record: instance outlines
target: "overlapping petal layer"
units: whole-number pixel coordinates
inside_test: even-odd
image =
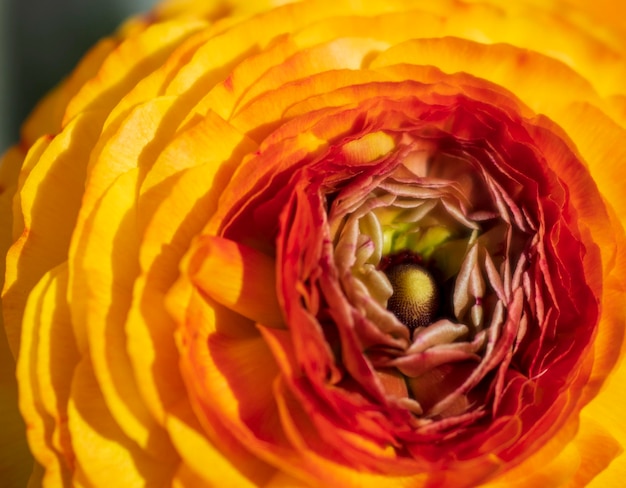
[[[7,251],[2,307],[8,343],[17,363],[21,414],[27,425],[29,449],[44,471],[33,471],[48,485],[172,484],[178,486],[287,486],[295,484],[354,486],[468,486],[486,482],[495,486],[580,485],[611,480],[620,474],[626,425],[616,410],[624,367],[616,367],[624,349],[625,206],[618,174],[625,128],[626,32],[619,16],[553,2],[326,1],[229,3],[170,0],[95,47],[71,77],[46,99],[25,125],[22,142],[5,155],[0,183],[2,249]],[[411,331],[386,307],[391,290],[384,259],[402,259],[396,251],[407,251],[433,273],[442,301],[430,326]],[[14,366],[8,356],[2,374]]]

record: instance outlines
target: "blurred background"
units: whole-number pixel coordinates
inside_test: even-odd
[[[86,50],[100,38],[114,31],[129,15],[149,10],[155,0],[0,0],[0,154],[17,140],[21,123],[41,97],[71,71]]]

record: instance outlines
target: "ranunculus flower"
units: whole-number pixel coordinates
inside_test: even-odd
[[[327,486],[331,487],[619,486],[625,478],[626,411],[623,404],[625,303],[624,168],[626,157],[626,13],[619,1],[333,1],[271,2],[169,0],[144,17],[135,18],[88,53],[72,75],[43,101],[24,126],[22,140],[3,157],[1,184],[3,317],[7,340],[2,353],[2,479],[19,486],[28,480],[48,486]]]

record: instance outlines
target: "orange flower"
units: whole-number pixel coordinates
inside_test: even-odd
[[[170,485],[179,486],[616,486],[626,473],[622,452],[626,434],[620,387],[626,371],[623,365],[626,207],[618,173],[626,127],[626,18],[612,2],[538,1],[382,1],[220,2],[168,0],[147,16],[133,19],[87,54],[74,73],[43,101],[24,126],[21,143],[5,153],[0,175],[3,275],[2,423],[5,428],[0,476],[14,484],[109,486]]]

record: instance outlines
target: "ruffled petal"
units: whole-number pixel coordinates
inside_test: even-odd
[[[144,31],[122,42],[111,55],[107,57],[98,70],[98,74],[82,85],[79,91],[70,101],[64,115],[64,124],[75,117],[78,113],[97,110],[107,114],[111,109],[135,84],[160,65],[180,42],[195,31],[204,26],[204,22],[183,20],[153,24]],[[132,70],[127,69],[129,64],[133,66]]]
[[[37,460],[45,469],[45,482],[52,484],[67,484],[71,478],[74,467],[74,452],[67,424],[67,408],[73,371],[79,359],[69,316],[69,309],[65,297],[67,286],[67,269],[65,265],[61,265],[45,275],[30,295],[25,314],[25,324],[17,373],[20,380],[20,403],[22,414],[28,425],[29,442],[31,449]],[[50,364],[55,364],[55,368],[50,368]]]
[[[102,396],[88,358],[83,358],[75,370],[72,382],[68,411],[70,432],[75,454],[75,480],[91,486],[112,486],[118,484],[129,486],[162,482],[172,478],[177,465],[176,456],[166,460],[153,458],[141,447],[125,435],[111,415]]]
[[[88,219],[87,228],[91,229],[74,249],[70,266],[70,299],[73,322],[87,342],[87,348],[92,360],[93,369],[107,406],[126,434],[155,457],[166,459],[173,454],[169,439],[158,426],[143,403],[133,376],[129,374],[131,366],[126,347],[124,324],[131,302],[131,293],[133,281],[139,271],[136,256],[137,241],[132,239],[135,219],[134,194],[136,190],[137,170],[121,175],[111,186]]]
[[[259,442],[241,426],[250,422],[258,435],[267,436],[267,440],[260,442],[267,448],[271,448],[272,442],[280,438],[280,429],[275,428],[276,422],[271,389],[266,386],[276,373],[276,368],[266,347],[252,323],[223,309],[216,304],[210,304],[187,281],[181,280],[169,293],[167,299],[168,308],[177,321],[179,329],[177,333],[178,345],[181,356],[181,370],[193,408],[211,442],[218,447],[243,474],[259,483],[271,476],[273,469],[261,459],[250,453],[250,442]],[[245,391],[254,397],[254,401],[244,401],[240,391]]]
[[[161,423],[169,404],[178,402],[185,393],[178,369],[171,366],[178,363],[178,354],[173,338],[175,324],[165,309],[163,298],[178,276],[180,262],[193,237],[200,233],[206,222],[206,218],[216,207],[220,188],[230,177],[241,155],[256,148],[254,143],[235,131],[217,116],[209,116],[180,133],[162,153],[148,173],[141,187],[138,205],[138,235],[143,235],[139,251],[139,264],[142,272],[135,283],[132,304],[126,325],[129,352],[139,388],[148,406]],[[211,181],[213,190],[207,191]]]
[[[33,147],[26,159],[19,191],[19,212],[13,222],[14,228],[21,233],[8,252],[6,264],[7,271],[3,294],[3,310],[8,335],[12,349],[17,348],[18,342],[12,331],[19,328],[28,292],[46,272],[67,259],[67,249],[82,196],[85,169],[91,148],[97,139],[98,129],[94,124],[95,114],[89,113],[76,118],[61,134],[51,140],[43,139]],[[36,158],[37,164],[31,163],[31,158]]]

